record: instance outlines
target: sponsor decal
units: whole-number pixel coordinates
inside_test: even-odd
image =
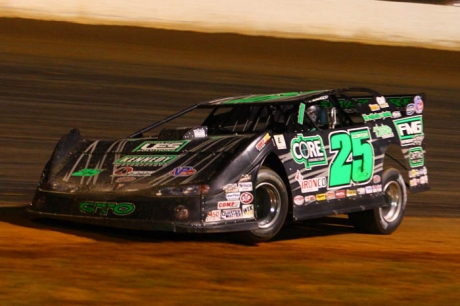
[[[180,166],[182,167],[177,167],[173,169],[170,173],[172,175],[178,177],[186,177],[194,175],[196,172],[196,171],[193,167],[187,166]]]
[[[298,195],[294,197],[294,204],[299,205],[303,205],[304,203],[304,197],[300,195]]]
[[[366,186],[365,189],[366,194],[370,194],[373,193],[373,186]]]
[[[177,158],[177,155],[160,155],[156,156],[138,155],[127,155],[114,162],[115,165],[126,166],[162,166],[167,164],[171,161]]]
[[[240,200],[240,193],[238,192],[234,192],[230,193],[226,193],[226,199],[229,201],[236,201]]]
[[[424,167],[420,169],[412,169],[408,171],[408,174],[409,178],[413,178],[421,176],[427,175],[427,169],[428,168]]]
[[[416,96],[415,98],[414,96],[415,111],[417,114],[421,114],[423,111],[424,107],[424,103],[421,97],[420,96]]]
[[[287,148],[284,136],[282,135],[274,135],[274,137],[275,143],[278,149],[285,149]]]
[[[407,105],[406,108],[406,114],[409,115],[409,116],[414,114],[416,109],[415,108],[415,104],[413,103],[411,103]]]
[[[133,150],[133,152],[178,152],[190,141],[188,140],[180,140],[178,141],[146,141]]]
[[[404,146],[412,145],[416,145],[422,142],[424,137],[423,129],[422,116],[414,116],[412,117],[395,120],[394,121],[398,135],[401,141],[401,145]]]
[[[131,176],[123,176],[125,177],[120,177],[115,180],[116,183],[125,183],[134,181],[138,178]]]
[[[376,135],[376,137],[382,138],[384,139],[394,137],[394,134],[391,128],[387,125],[382,124],[380,125],[376,125],[373,127],[373,131]]]
[[[318,201],[322,201],[326,200],[326,194],[322,193],[323,194],[316,194],[316,200]]]
[[[132,203],[102,202],[87,201],[80,203],[79,208],[81,213],[90,214],[96,214],[104,216],[108,216],[107,215],[110,210],[114,215],[121,216],[125,216],[130,214],[135,211],[135,205]]]
[[[364,187],[361,187],[357,188],[357,193],[358,195],[362,195],[366,194],[366,188]]]
[[[240,182],[250,182],[251,180],[251,175],[249,174],[246,174],[242,175],[239,181]]]
[[[223,190],[227,193],[234,193],[239,192],[238,185],[235,183],[231,184],[228,184],[223,187]]]
[[[368,114],[363,114],[362,116],[365,122],[374,120],[378,120],[382,119],[391,118],[392,116],[391,112],[389,111],[384,111],[386,112]]]
[[[428,184],[428,176],[424,175],[426,176],[421,176],[420,179],[420,184]]]
[[[357,190],[353,190],[347,189],[346,191],[347,197],[353,197],[357,196]]]
[[[242,205],[242,208],[243,218],[254,218],[254,206],[252,205]]]
[[[103,171],[105,170],[103,169],[82,169],[78,171],[73,173],[72,174],[71,176],[87,177],[91,177],[97,175]]]
[[[243,215],[241,209],[231,209],[227,210],[222,210],[221,213],[221,218],[225,220],[234,219],[238,219],[243,218]]]
[[[374,193],[381,192],[382,192],[382,185],[378,184],[380,185],[372,185],[372,188]]]
[[[124,176],[128,175],[134,171],[133,167],[119,167],[115,169],[113,173],[114,176]]]
[[[341,199],[346,197],[346,193],[345,190],[337,190],[336,189],[335,194],[336,199]]]
[[[379,175],[374,175],[373,178],[373,183],[376,184],[380,183],[381,181],[381,176]]]
[[[335,192],[333,191],[328,191],[326,194],[326,195],[327,200],[332,200],[336,199]]]
[[[238,185],[238,191],[241,192],[252,191],[253,189],[253,187],[252,182],[239,182]]]
[[[397,119],[395,118],[400,118],[401,116],[401,112],[399,111],[394,111],[392,114],[392,118]]]
[[[312,203],[316,201],[316,196],[314,195],[308,195],[303,199],[305,199],[305,203],[306,205]]]
[[[386,101],[385,97],[383,96],[379,97],[376,97],[376,100],[378,104],[380,107],[381,108],[385,108],[389,107],[389,105]]]
[[[221,219],[221,211],[219,210],[213,210],[209,212],[208,213],[206,217],[205,222],[213,222],[220,221]]]
[[[264,137],[256,144],[256,149],[259,151],[261,151],[265,146],[270,141],[271,137],[269,134],[270,133],[266,133]]]
[[[411,148],[409,151],[409,163],[412,168],[419,167],[424,165],[424,155],[422,147],[414,147],[416,148]]]
[[[325,152],[323,141],[319,135],[310,137],[305,137],[301,134],[298,134],[297,137],[292,139],[290,148],[292,156],[295,162],[299,164],[303,164],[307,170],[313,167],[327,164],[327,156]]]
[[[325,177],[321,177],[309,179],[304,179],[302,175],[299,170],[297,170],[295,178],[298,182],[300,184],[302,193],[317,191],[321,188],[325,188],[327,185],[327,181]]]
[[[380,106],[377,104],[368,104],[371,111],[376,112],[374,111],[378,111],[380,110]]]
[[[235,208],[239,208],[240,204],[240,202],[238,201],[220,201],[217,203],[217,207],[218,209]]]
[[[252,203],[252,202],[254,198],[252,194],[248,192],[245,192],[241,194],[240,198],[239,198],[242,204],[248,204]]]
[[[155,171],[135,171],[133,167],[130,167],[126,166],[124,167],[118,167],[114,170],[113,175],[115,177],[143,177],[150,176]]]
[[[203,138],[207,136],[206,134],[207,134],[205,129],[203,128],[195,128],[193,131],[195,139],[196,138]]]
[[[410,187],[414,187],[418,185],[419,179],[415,178],[413,179],[412,179],[409,181]]]

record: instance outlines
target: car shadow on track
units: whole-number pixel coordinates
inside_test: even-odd
[[[0,221],[14,225],[39,230],[51,230],[101,241],[124,242],[129,241],[153,243],[170,241],[179,242],[191,241],[198,242],[210,242],[246,245],[250,246],[251,244],[244,243],[234,238],[231,233],[207,234],[181,233],[136,230],[116,228],[68,221],[45,218],[38,218],[27,213],[25,207],[0,207]],[[266,243],[272,243],[278,241],[282,241],[316,237],[357,233],[349,223],[347,218],[340,217],[328,217],[293,223],[287,225],[280,231],[276,237]]]

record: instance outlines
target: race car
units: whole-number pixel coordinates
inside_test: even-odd
[[[339,88],[341,89],[292,92],[265,95],[253,94],[219,99],[197,104],[119,140],[89,140],[82,137],[78,129],[72,130],[59,141],[41,176],[37,190],[28,211],[41,216],[118,227],[149,230],[204,233],[231,232],[243,240],[256,243],[272,239],[286,223],[338,214],[347,214],[351,223],[359,230],[379,234],[390,234],[401,224],[406,206],[408,188],[412,192],[421,192],[429,189],[425,157],[423,117],[425,94],[384,95],[367,88]],[[396,146],[400,155],[399,167],[386,167],[383,162],[388,158],[399,160],[386,152],[390,146]]]

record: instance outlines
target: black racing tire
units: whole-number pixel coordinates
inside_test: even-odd
[[[407,202],[407,189],[403,177],[397,169],[393,168],[386,168],[382,175],[382,187],[384,194],[385,201],[387,206],[365,211],[347,214],[350,221],[357,230],[368,233],[388,235],[395,231],[402,222]]]
[[[259,228],[254,230],[237,233],[237,240],[247,243],[255,243],[267,241],[273,238],[280,230],[283,226],[288,212],[288,196],[285,184],[280,176],[270,168],[262,167],[259,171],[255,187],[255,194],[254,209],[258,222]]]

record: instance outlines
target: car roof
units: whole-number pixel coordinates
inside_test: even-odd
[[[311,90],[313,91],[286,92],[282,93],[270,94],[252,94],[233,97],[229,97],[205,102],[198,104],[201,106],[231,105],[246,104],[258,104],[262,103],[266,104],[270,104],[287,102],[304,101],[315,98],[318,96],[326,95],[333,92],[332,90]]]

